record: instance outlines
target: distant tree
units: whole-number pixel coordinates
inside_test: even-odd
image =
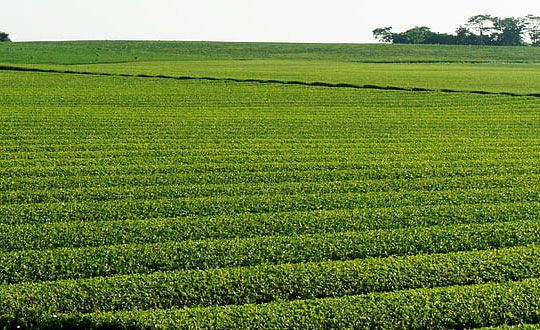
[[[540,16],[528,15],[525,18],[525,25],[526,25],[525,29],[533,46],[540,46]]]
[[[492,29],[493,29],[493,17],[490,15],[480,14],[482,15],[477,15],[473,16],[468,19],[467,25],[472,31],[476,31],[480,37],[478,40],[482,45],[484,42],[484,35]]]
[[[527,35],[533,46],[540,46],[540,16],[529,15],[523,18],[517,17],[501,18],[483,14],[470,17],[465,25],[459,26],[455,35],[451,34],[432,32],[427,26],[417,26],[401,33],[392,33],[391,27],[379,28],[372,31],[375,38],[382,42],[389,43],[414,44],[450,44],[473,45],[499,45],[510,46],[527,45],[524,36]]]
[[[9,34],[2,32],[0,32],[0,42],[9,42],[11,41],[9,37]]]
[[[372,31],[374,37],[381,42],[388,43],[394,42],[393,41],[393,34],[391,31],[392,27],[385,27],[383,28],[377,28]]]
[[[424,26],[415,26],[415,27],[408,30],[403,33],[404,37],[409,40],[411,44],[421,44],[423,43],[433,34],[428,27]]]
[[[468,25],[463,26],[459,26],[456,30],[456,44],[465,45],[488,45],[492,44],[491,35],[485,34],[482,35],[476,34],[470,29]],[[487,30],[484,30],[484,34],[485,32]]]
[[[430,33],[426,38],[423,43],[428,44],[445,44],[450,45],[457,44],[457,37],[454,35],[449,34],[445,33]]]
[[[375,38],[381,42],[401,44],[456,44],[456,37],[449,34],[433,33],[429,28],[424,26],[420,27],[417,26],[402,33],[394,33],[391,31],[392,27],[378,28],[372,31]]]
[[[471,32],[467,26],[459,26],[456,30],[456,36],[455,34],[456,40],[456,44],[466,45],[470,45],[471,44],[471,40],[475,35]]]
[[[522,37],[525,32],[525,28],[526,26],[524,18],[516,18],[512,17],[506,18],[493,17],[494,28],[494,32],[492,36],[494,44],[506,46],[516,46],[525,44]]]

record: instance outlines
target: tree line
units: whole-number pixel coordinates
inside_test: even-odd
[[[523,17],[511,17],[503,18],[483,14],[470,17],[466,24],[460,26],[456,29],[455,34],[440,33],[431,31],[429,27],[423,26],[416,26],[404,32],[398,33],[392,32],[392,27],[377,28],[372,31],[375,38],[381,42],[401,44],[443,44],[466,45],[488,45],[511,46],[527,45],[540,46],[540,16],[530,15]]]

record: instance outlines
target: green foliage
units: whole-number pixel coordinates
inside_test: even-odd
[[[526,31],[530,40],[532,45],[535,46],[539,46],[540,44],[540,16],[531,15],[527,15],[525,19]]]
[[[429,28],[424,26],[420,27],[416,26],[416,27],[410,29],[404,32],[403,36],[409,41],[413,44],[418,44],[423,43],[427,40],[430,35],[431,32]]]
[[[477,327],[508,323],[513,324],[523,321],[535,322],[540,319],[540,303],[538,299],[530,299],[540,294],[540,286],[538,278],[519,282],[494,283],[455,287],[448,287],[399,291],[346,297],[271,303],[267,304],[185,309],[157,310],[89,314],[80,316],[70,315],[61,315],[43,322],[43,327],[58,328],[65,326],[72,328],[98,329],[104,327],[121,328],[180,328],[201,329],[270,328],[274,329],[293,328],[327,329],[332,328],[405,329],[448,329]]]
[[[540,324],[520,324],[518,325],[506,325],[496,326],[490,327],[478,328],[478,330],[535,330],[540,329]]]
[[[37,251],[20,251],[0,254],[3,271],[0,275],[0,283],[11,283],[81,278],[122,274],[148,273],[156,271],[168,271],[178,269],[198,269],[251,266],[263,263],[277,264],[282,263],[317,262],[328,260],[345,260],[349,259],[427,253],[440,253],[517,246],[540,242],[540,231],[537,221],[523,221],[476,225],[442,226],[358,232],[346,232],[334,234],[291,236],[276,236],[236,239],[187,241],[134,245],[120,245],[73,249],[69,248]]]
[[[8,34],[4,32],[0,32],[0,42],[9,42],[11,41],[9,37],[9,34]]]
[[[176,271],[146,275],[119,276],[78,280],[0,286],[0,308],[7,315],[19,315],[32,317],[32,313],[44,314],[61,313],[84,313],[157,308],[164,309],[175,307],[200,307],[226,305],[258,304],[279,300],[292,300],[347,296],[407,289],[456,285],[467,285],[525,279],[540,276],[540,249],[535,246],[508,249],[434,255],[425,255],[331,262],[271,265],[263,265],[247,268],[228,268],[203,271]]]
[[[353,209],[319,210],[304,212],[241,213],[228,215],[184,217],[105,221],[83,221],[61,222],[0,226],[0,250],[7,251],[50,249],[64,247],[87,247],[107,245],[158,243],[163,241],[243,238],[274,235],[293,235],[320,234],[335,232],[355,231],[466,224],[527,220],[536,220],[540,211],[540,204],[536,202],[511,202],[513,203],[440,205],[430,206],[411,206]]]
[[[377,28],[372,31],[374,37],[378,40],[385,43],[391,43],[393,39],[391,31],[392,27],[386,27],[382,28]]]
[[[466,25],[458,28],[455,35],[444,34],[432,32],[427,26],[415,27],[401,33],[393,33],[390,27],[384,28],[379,28],[372,31],[375,38],[387,43],[406,44],[443,44],[466,45],[484,45],[515,46],[524,45],[525,41],[522,36],[528,31],[532,45],[536,45],[538,40],[538,20],[536,16],[529,15],[523,18],[516,18],[512,17],[504,18],[481,14],[470,17]]]
[[[520,18],[515,18],[512,17],[508,18],[494,18],[494,28],[496,32],[492,35],[493,40],[494,44],[508,46],[518,46],[524,44],[524,41],[522,40],[522,36],[525,32],[526,25],[524,19]]]
[[[0,45],[0,55],[22,71],[1,71],[0,82],[0,328],[265,328],[309,328],[454,329],[539,323],[540,181],[538,138],[540,131],[538,98],[518,95],[538,93],[537,67],[532,64],[355,63],[354,59],[384,61],[383,49],[392,60],[448,61],[536,61],[535,47],[500,48],[476,47],[464,58],[465,47],[386,45],[316,45],[110,42],[75,42],[71,43],[20,43]],[[28,63],[90,63],[97,46],[104,59],[129,63],[62,65]],[[158,60],[162,62],[128,62],[134,53],[144,61]],[[267,60],[237,61],[247,55]]]

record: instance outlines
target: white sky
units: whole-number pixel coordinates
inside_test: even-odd
[[[392,26],[396,33],[417,25],[425,25],[438,32],[452,32],[469,17],[478,14],[488,14],[505,17],[531,14],[540,15],[540,0],[534,0],[453,0],[449,1],[421,0],[384,1],[338,0],[180,0],[2,0],[0,15],[0,31],[8,32],[13,41],[48,40],[193,40],[216,41],[271,41],[294,42],[345,42],[356,43],[375,42],[370,31],[377,27]]]

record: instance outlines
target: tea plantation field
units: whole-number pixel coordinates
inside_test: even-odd
[[[378,45],[264,45],[180,43],[77,42],[48,44],[42,53],[33,50],[40,44],[14,44],[0,47],[0,269],[0,328],[79,329],[171,329],[248,329],[252,328],[295,329],[540,329],[540,107],[539,50],[518,46],[516,55],[506,48],[481,47],[471,53],[469,47],[404,46],[404,54],[412,63],[365,63],[395,61],[400,52]],[[107,60],[85,64],[95,46],[106,47]],[[108,60],[126,57],[122,49],[144,60],[111,64]],[[437,60],[450,59],[448,63],[420,63]],[[479,62],[489,54],[489,63]]]

